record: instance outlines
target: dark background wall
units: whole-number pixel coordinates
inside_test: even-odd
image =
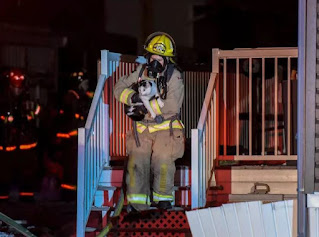
[[[196,65],[205,65],[209,71],[211,60],[211,48],[218,48],[225,49],[263,47],[297,47],[297,1],[282,0],[278,1],[227,0],[223,1],[211,0],[180,0],[172,1],[164,0],[160,1],[148,0],[96,0],[92,1],[80,0],[58,0],[54,1],[42,0],[1,0],[0,5],[0,24],[5,24],[11,26],[24,26],[23,34],[28,34],[29,28],[46,34],[41,36],[50,42],[45,46],[58,49],[58,85],[63,87],[63,80],[64,74],[77,68],[86,68],[96,81],[96,63],[99,57],[101,49],[108,49],[115,52],[127,54],[143,54],[142,45],[147,35],[158,30],[167,32],[173,36],[178,46],[178,58],[181,65],[185,67]],[[7,30],[2,30],[0,37],[0,44],[30,44],[30,42],[24,42],[23,36],[14,36],[4,41]],[[19,42],[14,42],[14,37],[19,38]],[[34,40],[33,44],[41,44]]]

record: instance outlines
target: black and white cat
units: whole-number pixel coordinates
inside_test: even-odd
[[[154,96],[159,106],[161,109],[164,105],[164,103],[161,99],[159,95],[155,81],[151,80],[143,80],[139,82],[138,90],[140,98],[153,119],[155,119],[156,115],[156,114],[153,110],[150,104],[150,101]]]
[[[132,86],[132,90],[133,89],[139,93],[139,96],[142,102],[143,103],[136,103],[130,106],[125,106],[125,113],[131,118],[136,121],[138,121],[142,120],[147,112],[149,112],[152,118],[155,119],[156,118],[156,114],[153,110],[150,104],[150,100],[154,98],[156,99],[159,106],[161,109],[164,105],[164,103],[161,99],[159,95],[155,81],[151,80],[142,80]]]

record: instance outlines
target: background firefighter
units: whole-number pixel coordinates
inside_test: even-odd
[[[56,116],[54,118],[50,127],[50,142],[48,145],[46,157],[46,162],[47,177],[55,176],[58,183],[61,183],[63,200],[76,200],[76,192],[71,188],[64,188],[67,187],[74,187],[77,182],[77,139],[77,131],[79,127],[84,127],[93,96],[93,92],[89,91],[89,76],[84,68],[80,70],[75,70],[67,75],[65,90],[59,101],[58,107],[54,108]],[[56,172],[60,167],[63,171]]]
[[[126,136],[127,144],[127,151],[129,155],[126,180],[127,190],[128,212],[135,212],[149,209],[151,202],[155,203],[160,209],[169,209],[173,200],[173,192],[175,168],[175,160],[182,157],[185,149],[184,144],[183,124],[179,119],[179,115],[184,97],[184,84],[180,72],[174,62],[172,57],[176,56],[176,49],[174,41],[170,35],[162,32],[156,32],[147,37],[144,48],[147,52],[145,55],[148,61],[147,65],[139,65],[135,71],[129,75],[121,78],[116,84],[114,90],[114,94],[117,100],[127,105],[131,105],[140,101],[138,93],[131,89],[132,84],[137,82],[139,78],[147,80],[156,80],[161,97],[164,102],[164,107],[160,108],[155,98],[151,100],[151,105],[157,116],[155,120],[151,118],[149,114],[146,114],[143,120],[136,122],[135,132],[129,131]],[[152,185],[150,183],[151,173],[153,174]],[[139,147],[136,141],[137,138],[139,142]]]
[[[41,109],[39,104],[31,98],[27,81],[27,77],[22,69],[10,68],[1,73],[0,84],[1,89],[0,98],[0,155],[2,163],[0,185],[1,186],[0,195],[5,195],[13,191],[16,195],[18,191],[25,192],[33,192],[37,189],[38,183],[38,146],[38,133],[36,125],[36,120],[38,117]]]

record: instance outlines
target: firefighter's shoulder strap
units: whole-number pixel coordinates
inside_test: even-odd
[[[164,74],[164,75],[166,79],[166,83],[168,83],[171,78],[175,68],[174,64],[169,64],[167,65],[167,69]]]
[[[148,64],[142,64],[141,70],[140,70],[139,74],[138,79],[141,78],[144,71],[147,65]]]

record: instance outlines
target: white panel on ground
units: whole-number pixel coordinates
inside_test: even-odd
[[[265,237],[264,227],[263,222],[262,216],[262,212],[261,205],[262,207],[262,202],[258,201],[259,202],[255,201],[256,202],[248,202],[249,212],[250,212],[251,224],[252,228],[253,236],[260,237]]]
[[[235,204],[229,204],[227,205],[223,205],[222,207],[225,214],[225,216],[227,224],[229,231],[229,236],[232,237],[243,237],[241,233],[240,227],[236,210],[236,208]]]
[[[318,229],[319,223],[319,208],[308,208],[309,227],[309,237],[319,237],[319,227]]]
[[[224,213],[221,207],[216,207],[218,208],[211,208],[210,210],[213,218],[213,222],[214,222],[217,234],[218,237],[227,237],[229,236],[228,231],[227,225]],[[201,213],[200,211],[199,213]]]
[[[236,209],[238,217],[240,227],[241,231],[241,236],[245,237],[249,237],[253,236],[251,225],[251,224],[248,207],[247,203],[243,202],[244,203],[236,203]]]
[[[273,203],[273,209],[275,221],[277,232],[277,236],[283,236],[288,237],[292,235],[291,230],[290,225],[291,227],[292,216],[291,218],[289,217],[287,209],[289,207],[285,204],[289,201],[286,201],[282,202],[277,202]],[[291,207],[292,209],[292,204]]]
[[[317,192],[313,193],[315,194],[307,194],[307,207],[308,215],[307,217],[309,221],[309,237],[319,237],[319,193]]]
[[[290,200],[264,204],[260,201],[225,204],[221,207],[203,209],[186,212],[186,213],[193,237],[229,237],[291,237],[293,229],[293,208],[294,202]],[[312,212],[313,217],[318,213]]]
[[[203,230],[205,236],[209,235],[212,236],[218,236],[217,234],[215,225],[212,225],[213,221],[213,217],[211,212],[210,209],[203,209],[205,210],[201,211],[199,216],[200,218],[201,223]],[[213,233],[215,234],[212,234]]]
[[[262,205],[262,209],[264,224],[266,235],[268,237],[275,237],[277,236],[276,231],[276,227],[274,219],[273,211],[272,207],[272,203],[270,203]]]
[[[196,210],[194,211],[186,212],[187,217],[193,236],[205,236],[200,220],[198,210]],[[217,235],[213,235],[212,237],[217,237]],[[213,221],[212,224],[213,225],[214,225]]]

